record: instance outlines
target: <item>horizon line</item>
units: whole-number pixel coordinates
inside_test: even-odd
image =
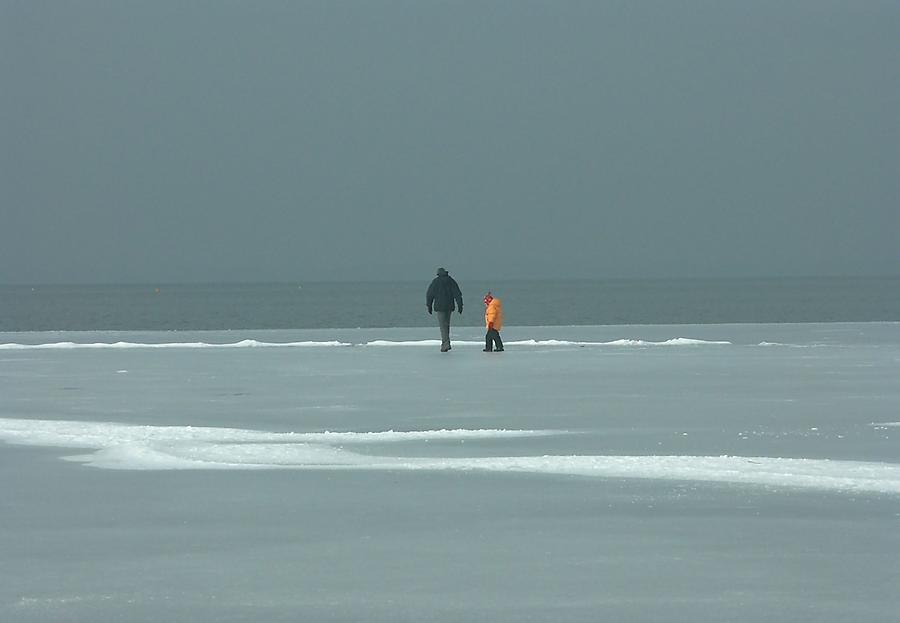
[[[138,286],[155,287],[170,286],[233,285],[283,285],[292,286],[337,284],[384,283],[422,283],[433,279],[433,274],[419,278],[388,279],[382,278],[360,279],[260,280],[238,280],[136,281],[85,281],[63,282],[53,281],[39,282],[0,282],[0,287],[86,287],[109,286]],[[616,282],[630,281],[634,282],[669,281],[717,281],[732,280],[741,281],[764,280],[839,279],[900,279],[900,274],[888,274],[869,273],[865,274],[818,274],[719,276],[696,276],[594,277],[479,277],[473,278],[467,277],[467,281],[480,282]]]

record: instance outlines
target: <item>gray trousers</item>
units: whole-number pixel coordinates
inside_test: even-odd
[[[450,317],[453,311],[436,311],[441,334],[442,346],[442,350],[450,347]]]

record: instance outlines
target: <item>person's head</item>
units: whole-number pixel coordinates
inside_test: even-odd
[[[437,272],[436,271],[437,276],[444,276],[448,275],[448,271],[445,268],[441,267],[439,269],[438,267]]]
[[[493,298],[492,294],[489,290],[484,297],[483,301],[485,305],[489,305]]]

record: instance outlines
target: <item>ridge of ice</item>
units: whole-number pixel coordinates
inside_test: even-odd
[[[30,350],[53,349],[123,349],[144,348],[148,349],[173,348],[253,348],[276,347],[328,347],[349,346],[353,344],[337,341],[310,341],[288,342],[263,342],[251,339],[247,339],[232,343],[180,342],[168,343],[137,343],[133,342],[93,343],[62,342],[38,344],[24,344],[10,343],[0,344],[0,350]]]
[[[828,346],[825,344],[821,344],[817,343],[811,344],[795,344],[776,342],[762,341],[757,345],[763,347],[774,347],[797,348],[818,348]]]
[[[336,340],[281,342],[266,342],[250,339],[247,339],[232,343],[184,342],[144,343],[136,342],[108,342],[84,343],[67,341],[63,342],[32,344],[8,343],[0,344],[0,350],[57,350],[80,349],[211,349],[301,347],[347,347],[355,344]],[[524,346],[688,346],[711,345],[731,345],[730,341],[714,341],[679,337],[663,341],[652,341],[629,339],[620,339],[606,342],[547,339],[541,340],[531,339],[507,341],[507,345]],[[415,340],[389,340],[379,339],[361,343],[360,346],[375,347],[423,346],[440,346],[440,340],[431,339]],[[454,345],[470,346],[483,345],[483,341],[463,340],[453,340]]]
[[[728,341],[714,341],[679,337],[663,341],[653,341],[629,339],[621,339],[603,342],[570,341],[550,339],[546,340],[527,340],[506,342],[509,344],[518,345],[546,345],[553,346],[560,345],[565,346],[569,345],[586,346],[687,346],[710,345],[731,345],[732,343]]]
[[[410,441],[470,439],[508,437],[522,437],[560,434],[560,431],[487,429],[442,429],[423,431],[336,432],[332,431],[310,432],[276,432],[200,426],[164,426],[128,424],[109,422],[0,418],[0,439],[12,444],[78,448],[98,448],[126,443],[185,442],[238,444],[256,442],[309,443],[376,443]]]
[[[663,341],[652,341],[628,339],[621,339],[610,341],[579,341],[550,339],[536,340],[538,339],[510,340],[505,341],[505,345],[530,346],[684,346],[707,345],[732,345],[730,341],[713,341],[679,337]],[[425,339],[423,340],[375,340],[363,343],[364,346],[440,346],[440,340]],[[453,344],[464,345],[483,345],[483,341],[459,340],[453,340]]]
[[[431,339],[425,339],[423,340],[374,340],[362,343],[362,345],[375,347],[380,346],[441,346],[441,340]],[[452,344],[461,345],[472,345],[480,343],[475,341],[453,340]]]
[[[900,494],[900,464],[821,459],[727,456],[597,456],[569,455],[466,457],[409,457],[370,455],[350,451],[342,446],[355,443],[420,441],[431,439],[487,439],[561,434],[565,431],[502,430],[504,429],[356,432],[283,433],[226,428],[179,426],[145,426],[116,423],[15,419],[0,418],[0,439],[13,444],[91,449],[92,453],[64,458],[100,468],[128,470],[248,469],[460,471],[516,472],[608,478],[628,478],[731,483],[776,487],[804,488],[835,491]]]

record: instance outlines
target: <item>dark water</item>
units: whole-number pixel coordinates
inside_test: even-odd
[[[0,331],[87,330],[185,330],[398,327],[427,326],[435,323],[425,310],[424,297],[428,281],[418,282],[391,282],[280,284],[223,284],[49,286],[0,286]],[[900,321],[900,277],[876,278],[809,278],[698,280],[518,281],[483,282],[460,280],[465,302],[464,315],[454,321],[458,325],[481,325],[483,313],[482,294],[489,288],[503,300],[507,325],[563,325],[874,321]]]

